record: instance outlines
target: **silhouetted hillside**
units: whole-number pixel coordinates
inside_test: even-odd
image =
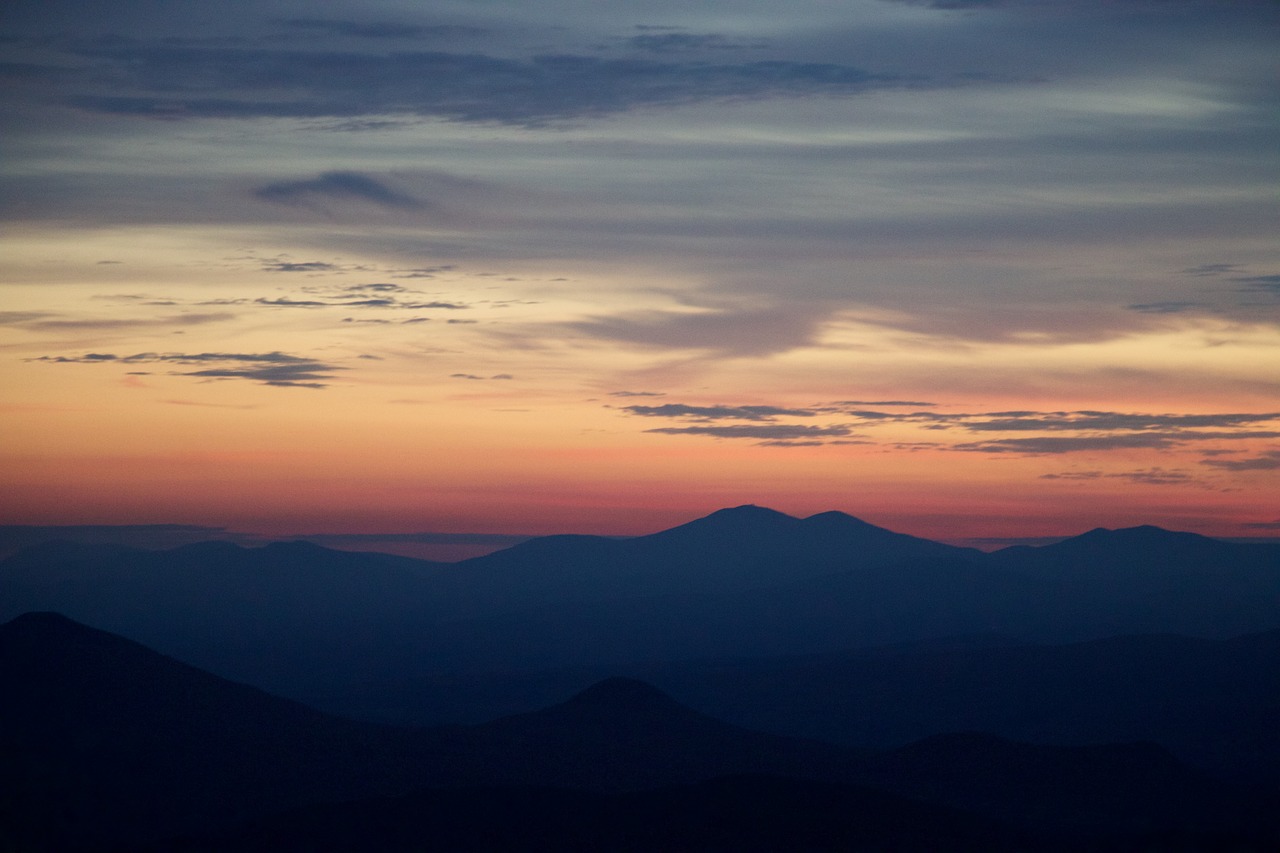
[[[151,853],[263,853],[289,849],[336,853],[370,849],[371,842],[386,853],[432,850],[561,853],[703,851],[707,853],[882,850],[906,853],[1033,851],[1067,851],[1065,847],[995,821],[861,787],[758,776],[740,776],[641,792],[606,794],[550,788],[507,787],[448,790],[393,799],[311,808],[255,823],[238,832],[205,839],[180,841],[154,849]]]
[[[1150,528],[1090,533],[1044,548],[1015,548],[987,555],[898,534],[835,512],[800,519],[756,506],[723,510],[671,530],[627,540],[569,536],[539,538],[499,553],[456,564],[435,564],[384,555],[338,552],[299,542],[247,549],[226,543],[204,543],[156,553],[106,546],[47,544],[0,562],[0,619],[27,610],[54,610],[126,636],[219,674],[297,697],[333,693],[361,682],[478,671],[534,671],[587,665],[616,673],[619,666],[714,657],[775,657],[990,633],[1050,643],[1155,631],[1217,638],[1280,627],[1280,547],[1232,544]]]
[[[55,849],[99,840],[135,841],[197,826],[216,825],[300,803],[401,792],[418,773],[411,743],[395,730],[333,718],[296,703],[210,675],[114,635],[88,628],[57,614],[31,612],[0,627],[0,755],[0,798],[9,810],[2,822],[9,849]]]
[[[51,614],[29,614],[0,627],[0,736],[6,759],[1,776],[3,846],[30,851],[159,844],[161,838],[231,832],[234,823],[263,819],[244,841],[299,849],[315,842],[317,827],[333,826],[331,841],[363,830],[368,850],[415,842],[433,846],[461,832],[502,844],[505,830],[477,828],[481,818],[575,845],[625,837],[645,816],[664,827],[640,839],[704,849],[754,835],[763,849],[784,849],[778,838],[882,839],[898,836],[913,850],[954,839],[956,849],[1008,849],[1015,839],[1052,827],[1094,840],[1135,839],[1150,832],[1221,839],[1230,831],[1255,840],[1273,838],[1274,826],[1249,790],[1234,791],[1238,808],[1223,808],[1224,790],[1151,747],[1039,747],[971,737],[941,739],[881,755],[739,729],[683,707],[649,685],[629,679],[608,679],[556,706],[482,725],[412,731],[345,722],[193,669],[133,643]],[[438,829],[405,817],[405,802],[440,816],[445,804],[455,804]],[[317,824],[267,815],[309,804],[324,808]],[[383,797],[383,803],[332,804]],[[387,808],[401,815],[382,827]]]

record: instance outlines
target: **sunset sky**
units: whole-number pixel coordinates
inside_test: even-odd
[[[1232,538],[1280,534],[1280,4],[1266,0],[799,0],[792,2],[517,0],[7,0],[0,11],[0,524],[202,524],[260,533],[648,533],[732,504],[757,503],[801,516],[835,508],[898,531],[942,539],[1049,536],[1144,523]]]

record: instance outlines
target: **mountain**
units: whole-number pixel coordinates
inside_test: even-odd
[[[390,555],[340,552],[301,542],[245,548],[227,542],[205,542],[164,551],[145,551],[121,546],[60,543],[38,545],[0,562],[0,620],[28,611],[54,610],[86,623],[121,634],[218,674],[277,690],[293,691],[319,680],[325,683],[402,673],[404,664],[430,647],[430,626],[435,618],[432,576],[444,566]]]
[[[545,605],[590,604],[627,599],[729,594],[807,580],[838,572],[885,566],[919,558],[960,559],[976,557],[980,553],[888,531],[836,511],[799,519],[770,509],[750,505],[722,510],[663,532],[622,540],[585,536],[541,537],[499,552],[460,563],[448,579],[454,617],[461,618],[534,610]]]
[[[957,838],[957,849],[1006,848],[1049,827],[1082,837],[1139,836],[1149,831],[1262,839],[1275,829],[1249,789],[1226,789],[1152,747],[1042,747],[961,736],[879,754],[743,730],[688,709],[649,685],[621,677],[600,682],[557,706],[476,726],[413,730],[381,727],[339,720],[188,667],[127,640],[48,614],[27,614],[0,627],[0,745],[6,760],[0,767],[0,847],[33,851],[81,849],[181,849],[245,831],[288,849],[312,846],[318,827],[334,826],[334,834],[364,832],[362,849],[402,849],[405,802],[427,814],[454,813],[441,827],[410,822],[411,843],[434,847],[451,832],[479,832],[481,817],[493,825],[548,827],[544,817],[559,814],[591,838],[619,839],[643,820],[674,819],[659,841],[694,846],[717,836],[711,814],[741,822],[718,837],[739,838],[748,826],[767,849],[783,849],[778,837],[801,826],[812,808],[819,837],[905,838],[924,850],[928,838]],[[306,808],[317,824],[271,816]],[[387,826],[379,822],[389,809],[402,815]],[[1222,805],[1228,795],[1241,803],[1234,811]]]
[[[996,633],[1029,641],[1057,643],[1123,634],[1161,632],[1220,637],[1280,627],[1280,547],[1229,544],[1155,529],[1097,531],[1046,548],[1015,548],[989,555],[898,534],[837,512],[797,518],[759,507],[743,505],[665,531],[628,540],[583,536],[549,536],[458,564],[437,564],[386,555],[339,552],[304,543],[281,543],[253,549],[216,541],[164,551],[48,543],[0,561],[0,619],[28,610],[54,610],[123,635],[221,675],[296,697],[334,694],[361,682],[478,671],[534,671],[577,666],[605,667],[715,657],[772,657]]]
[[[459,789],[300,810],[255,822],[237,831],[148,848],[151,853],[272,853],[285,849],[303,849],[317,853],[342,853],[370,849],[372,840],[383,853],[415,853],[422,850],[582,853],[597,851],[687,851],[691,853],[893,850],[897,853],[987,853],[1049,851],[1065,853],[1065,847],[989,819],[863,787],[761,776],[738,776],[641,792],[599,793],[540,787],[496,787]]]
[[[701,661],[663,661],[530,672],[470,672],[375,683],[314,699],[318,707],[362,718],[404,723],[472,722],[542,706],[616,671],[656,685],[693,709],[752,730],[839,743],[862,748],[893,748],[937,734],[958,731],[982,732],[1015,740],[1066,746],[1143,740],[1157,743],[1188,763],[1224,777],[1280,781],[1280,634],[1280,630],[1220,640],[1164,635],[1131,635],[1060,645],[1014,643],[998,637],[976,637],[845,652],[774,658],[729,658]]]
[[[405,792],[417,778],[421,752],[397,730],[330,717],[309,708],[203,672],[120,637],[83,626],[55,613],[29,613],[0,626],[0,750],[0,800],[9,811],[0,817],[0,849],[62,849],[110,841],[134,843],[185,829],[210,827],[306,802]],[[378,768],[370,777],[352,770],[364,767]]]

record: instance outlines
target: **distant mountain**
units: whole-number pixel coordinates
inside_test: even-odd
[[[1044,548],[1014,548],[988,555],[899,534],[833,511],[801,519],[759,507],[730,508],[666,531],[626,540],[584,536],[549,536],[458,564],[437,564],[386,555],[339,552],[304,543],[281,543],[253,549],[216,541],[158,552],[103,545],[44,544],[0,561],[0,619],[29,610],[54,610],[126,636],[219,674],[297,697],[336,692],[361,682],[443,673],[604,666],[728,656],[766,658],[989,633],[1054,643],[1124,634],[1158,632],[1220,637],[1280,627],[1280,546],[1230,544],[1151,528],[1094,532]]]
[[[1016,837],[1048,827],[1083,837],[1138,836],[1149,831],[1263,838],[1276,828],[1248,789],[1226,791],[1152,747],[1041,748],[962,736],[877,755],[824,744],[749,732],[688,710],[648,685],[627,679],[607,680],[554,707],[477,726],[420,730],[394,729],[341,721],[196,670],[128,641],[51,614],[28,614],[0,627],[0,743],[6,760],[0,766],[0,847],[30,851],[183,845],[161,838],[206,837],[286,809],[325,805],[320,824],[340,833],[365,829],[363,849],[395,849],[404,815],[389,798],[431,789],[409,801],[431,810],[453,802],[458,818],[440,832],[466,831],[483,812],[492,823],[537,821],[537,809],[568,817],[575,801],[586,837],[614,838],[646,813],[659,822],[670,811],[674,838],[698,850],[716,812],[756,827],[763,841],[803,822],[805,797],[817,797],[815,831],[842,837],[889,837],[897,830],[905,839],[958,838],[962,849],[981,849],[975,839],[996,839],[993,849],[1008,849]],[[316,829],[287,818],[258,826],[283,849],[307,849]],[[848,807],[866,830],[839,824],[835,808]],[[398,809],[402,816],[388,826],[359,821]],[[415,824],[428,834],[413,843],[438,846],[434,827]],[[1234,811],[1222,806],[1228,792],[1240,803]],[[332,805],[375,798],[383,804]]]
[[[769,509],[748,505],[724,510],[666,531],[623,540],[584,536],[544,536],[493,554],[460,563],[450,577],[449,597],[459,618],[532,610],[547,604],[558,606],[628,599],[699,595],[723,595],[793,583],[843,571],[881,567],[920,558],[962,559],[980,556],[978,551],[954,547],[885,530],[842,513],[831,512],[800,519]]]
[[[937,734],[958,731],[983,732],[1021,741],[1065,745],[1146,740],[1158,743],[1188,763],[1228,778],[1280,780],[1280,630],[1220,640],[1163,635],[1121,636],[1064,645],[1027,645],[992,636],[893,646],[837,654],[640,663],[530,672],[470,672],[370,684],[315,699],[318,707],[362,718],[405,723],[474,722],[547,704],[612,672],[622,672],[661,687],[690,707],[746,728],[867,748],[896,747]]]

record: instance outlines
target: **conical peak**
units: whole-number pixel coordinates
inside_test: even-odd
[[[657,688],[643,681],[625,677],[612,677],[596,683],[584,689],[569,700],[569,704],[629,708],[634,708],[638,705],[651,705],[655,703],[675,704],[674,700]]]

